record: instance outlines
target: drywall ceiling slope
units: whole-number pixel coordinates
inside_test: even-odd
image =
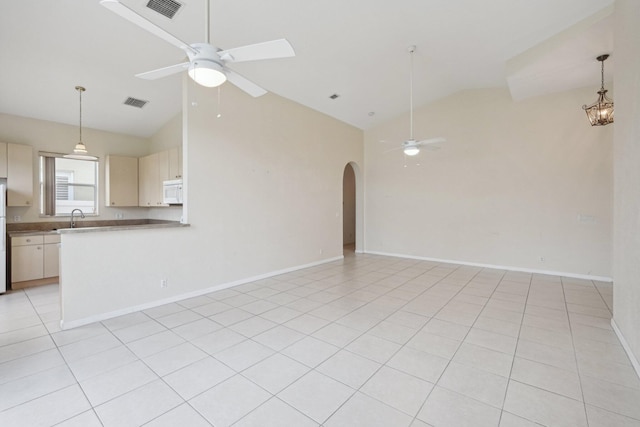
[[[613,52],[613,6],[604,9],[521,54],[507,61],[507,80],[512,98],[518,100],[588,86],[596,86],[600,84],[600,65],[595,57],[606,53],[611,55],[605,64],[605,80],[611,81],[615,59]]]
[[[357,127],[365,129],[408,111],[408,45],[416,45],[414,101],[418,107],[463,89],[506,86],[505,62],[613,4],[613,0],[494,0],[482,2],[475,0],[388,1],[370,0],[303,2],[296,0],[211,0],[211,33],[213,43],[221,49],[286,37],[298,53],[295,58],[234,64],[232,68],[268,90]],[[87,127],[147,137],[180,112],[182,88],[180,74],[156,81],[137,80],[134,74],[173,64],[184,59],[183,52],[121,18],[99,5],[99,0],[23,0],[7,4],[0,15],[0,60],[2,67],[0,83],[0,112],[71,124],[78,123],[78,101],[74,86],[80,84],[88,88],[84,97],[84,123]],[[188,43],[204,41],[204,0],[183,0],[184,6],[172,21],[146,8],[146,0],[120,0],[125,4]],[[141,111],[121,104],[129,96],[151,101]],[[328,97],[335,93],[341,96],[333,101]],[[217,89],[212,89],[209,96],[217,96]],[[223,108],[225,89],[221,88]]]

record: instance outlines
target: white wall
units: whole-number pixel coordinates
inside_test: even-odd
[[[595,100],[597,87],[534,98],[516,103],[511,100],[507,90],[493,89],[464,91],[417,110],[415,114],[415,135],[418,139],[443,136],[448,140],[439,151],[422,151],[416,158],[404,157],[402,150],[388,152],[409,137],[408,115],[365,132],[366,231],[364,251],[396,254],[508,267],[604,277],[611,277],[612,201],[612,143],[613,127],[591,128],[580,106]]]
[[[18,214],[23,222],[56,221],[51,217],[39,217],[39,172],[38,151],[44,151],[58,153],[68,153],[72,151],[78,140],[78,127],[57,123],[4,114],[0,114],[0,141],[10,143],[33,146],[33,167],[34,205],[30,207],[9,207],[7,211],[7,218],[9,223],[13,222],[13,217]],[[132,208],[111,208],[105,206],[105,187],[104,183],[106,154],[111,154],[137,157],[147,154],[149,149],[149,143],[147,139],[101,131],[87,128],[83,128],[83,141],[91,155],[99,156],[99,215],[96,219],[115,219],[116,213],[123,213],[126,219],[141,218],[147,218],[146,209]]]
[[[640,25],[640,3],[636,0],[617,0],[615,6],[615,51],[612,57],[615,62],[614,77],[617,89],[615,99],[615,157],[614,204],[615,208],[613,260],[614,290],[614,324],[640,375],[640,284],[640,120],[640,79]]]
[[[342,257],[342,182],[344,166],[351,161],[362,164],[363,142],[362,131],[272,94],[254,99],[227,84],[223,87],[224,113],[220,119],[215,119],[216,99],[213,91],[186,84],[184,130],[185,184],[188,188],[185,215],[192,226],[181,228],[71,234],[62,234],[61,277],[62,308],[65,327],[147,306],[285,270]],[[160,278],[168,279],[168,288],[160,288]]]

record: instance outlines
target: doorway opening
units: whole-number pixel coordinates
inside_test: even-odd
[[[344,169],[343,178],[343,246],[345,255],[355,253],[356,247],[356,177],[355,172],[351,164],[347,164]]]

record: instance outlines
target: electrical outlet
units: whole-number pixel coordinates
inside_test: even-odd
[[[122,213],[116,213],[115,215],[116,219],[122,219],[124,218],[124,214]]]
[[[14,215],[13,217],[13,221],[16,222],[21,222],[21,216],[19,215]]]
[[[546,257],[540,256],[539,258],[539,262],[542,263],[544,263],[546,261],[545,258]]]
[[[167,288],[168,286],[168,280],[166,278],[162,278],[164,279],[161,279],[160,283],[160,287],[163,288]]]

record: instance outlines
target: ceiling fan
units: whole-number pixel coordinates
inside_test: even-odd
[[[209,11],[210,5],[208,0],[206,4],[206,42],[189,44],[184,42],[145,18],[117,0],[101,0],[100,4],[113,12],[164,40],[183,50],[188,56],[188,61],[147,72],[136,74],[136,77],[152,80],[164,77],[187,70],[189,75],[196,83],[208,87],[216,87],[222,84],[227,80],[242,90],[255,97],[264,95],[267,91],[234,71],[227,67],[225,63],[292,57],[296,54],[287,39],[281,39],[224,50],[218,48],[210,44],[209,23],[210,15]]]
[[[431,150],[436,150],[440,148],[440,144],[446,142],[446,138],[439,137],[421,140],[418,141],[414,139],[413,132],[413,56],[417,46],[411,45],[408,49],[410,56],[410,138],[402,143],[403,144],[395,149],[402,148],[405,155],[410,156],[416,156],[420,151],[421,147]]]

